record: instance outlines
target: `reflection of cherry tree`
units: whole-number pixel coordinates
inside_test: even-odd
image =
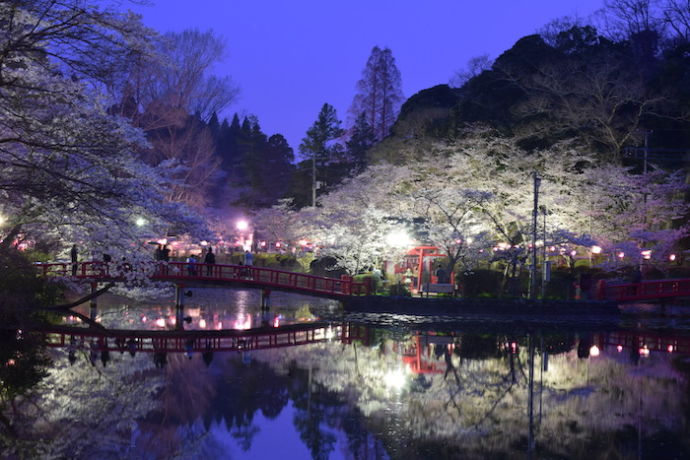
[[[364,414],[370,427],[383,438],[389,453],[408,452],[425,443],[444,443],[469,456],[495,455],[498,451],[511,456],[522,437],[527,435],[529,420],[527,416],[529,379],[530,349],[504,339],[488,338],[489,347],[469,337],[456,342],[454,351],[440,347],[438,354],[424,351],[426,358],[434,361],[442,373],[424,376],[424,385],[417,384],[397,390],[386,383],[386,372],[401,368],[401,357],[387,339],[375,346],[343,347],[339,344],[310,346],[278,353],[268,352],[266,357],[279,372],[286,372],[294,361],[303,369],[311,367],[313,380],[326,388],[346,395]],[[643,435],[650,436],[660,430],[675,431],[680,420],[664,407],[680,407],[684,400],[686,379],[673,370],[669,356],[650,357],[641,368],[631,368],[617,360],[617,356],[579,359],[575,350],[550,356],[548,371],[540,371],[543,362],[538,351],[540,342],[535,339],[534,377],[535,399],[541,400],[541,413],[536,409],[534,418],[537,446],[551,446],[560,455],[567,456],[586,445],[585,438],[624,432],[626,425],[636,426],[640,418],[647,421]],[[396,426],[396,439],[386,439],[386,429]],[[484,346],[486,353],[469,353]],[[640,406],[641,399],[655,403]],[[404,447],[400,445],[401,437],[406,440]]]

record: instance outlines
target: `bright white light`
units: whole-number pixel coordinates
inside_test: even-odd
[[[398,369],[396,370],[387,372],[384,377],[384,381],[387,386],[392,389],[399,390],[405,385],[405,375],[402,369]]]
[[[598,246],[594,245],[596,246],[592,246],[591,249],[592,254],[600,254],[602,252],[602,248]]]
[[[590,349],[590,356],[595,357],[599,356],[600,355],[600,351],[598,347],[599,346],[593,345]]]
[[[674,261],[675,261],[677,257],[676,254],[670,254],[669,257],[669,261],[673,262]]]
[[[142,217],[137,217],[135,221],[135,225],[139,227],[146,225],[146,220]]]
[[[157,240],[158,244],[165,245],[167,244],[167,239],[165,238]]]
[[[164,318],[160,318],[155,321],[156,326],[161,327],[165,327],[165,320]]]
[[[649,356],[650,352],[650,351],[647,346],[648,345],[642,345],[644,346],[639,349],[639,354],[644,357],[645,357]]]
[[[399,248],[403,248],[411,246],[412,242],[411,238],[405,230],[395,230],[386,235],[386,242],[389,246]]]
[[[625,253],[624,252],[620,252],[616,255],[621,259],[623,259],[625,257]]]
[[[247,230],[249,226],[249,224],[246,220],[242,219],[242,220],[237,221],[236,226],[237,229],[241,231]]]
[[[204,246],[208,246],[209,243],[208,242],[204,240],[205,241],[201,241],[200,244],[200,245],[206,247]]]
[[[643,259],[647,260],[651,259],[652,250],[644,250],[642,252],[641,250],[641,255],[643,258]]]
[[[305,246],[309,243],[305,240],[303,239],[299,241],[299,245],[301,246]]]
[[[202,318],[202,319],[199,320],[199,326],[201,329],[205,329],[207,325],[206,320]]]
[[[574,257],[577,255],[577,251],[576,250],[572,250],[570,253],[571,256]]]
[[[616,347],[618,352],[622,352],[623,348],[621,345],[619,345]]]
[[[668,345],[667,350],[670,354],[671,353],[674,351],[674,346],[672,345]]]
[[[334,333],[332,327],[329,326],[326,331],[325,334],[326,339],[329,340],[333,339],[334,335]]]

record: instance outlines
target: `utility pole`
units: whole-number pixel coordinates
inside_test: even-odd
[[[649,149],[649,135],[653,132],[649,130],[645,130],[644,133],[644,153],[643,172],[646,176],[648,168],[647,166]]]
[[[543,229],[542,262],[541,297],[543,299],[545,298],[547,277],[549,268],[548,265],[551,263],[547,263],[546,257],[547,253],[546,242],[546,228],[547,210],[545,206],[542,206],[543,214]]]
[[[533,172],[534,192],[534,201],[532,225],[532,252],[531,256],[532,262],[531,266],[530,287],[530,299],[536,299],[537,293],[537,248],[536,244],[537,238],[538,212],[539,212],[538,201],[539,188],[541,180],[535,171]]]

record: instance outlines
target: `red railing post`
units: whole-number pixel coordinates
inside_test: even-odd
[[[596,289],[596,296],[597,300],[606,300],[606,281],[602,279],[601,279],[597,282]]]

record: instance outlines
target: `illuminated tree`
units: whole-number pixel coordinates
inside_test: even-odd
[[[125,119],[109,114],[103,104],[104,98],[99,90],[110,82],[110,78],[125,66],[125,58],[144,51],[149,34],[134,17],[120,14],[87,2],[71,1],[3,2],[0,6],[0,22],[7,26],[0,42],[0,92],[4,101],[0,111],[0,173],[5,179],[0,187],[1,210],[8,219],[0,248],[7,249],[20,232],[42,237],[63,237],[71,240],[97,243],[107,239],[125,248],[142,236],[144,230],[161,232],[179,222],[193,231],[201,222],[178,205],[167,203],[164,197],[170,185],[170,164],[164,164],[157,170],[144,165],[133,152],[145,144],[142,132],[129,125]],[[137,217],[146,217],[148,227],[139,229],[133,224]]]

